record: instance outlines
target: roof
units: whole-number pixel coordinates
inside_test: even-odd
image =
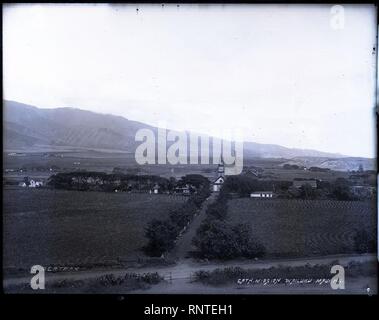
[[[275,192],[271,191],[253,191],[255,192],[251,192],[251,194],[255,194],[268,193],[272,194]]]
[[[221,176],[217,178],[213,183],[214,184],[221,184],[225,181],[224,177]]]

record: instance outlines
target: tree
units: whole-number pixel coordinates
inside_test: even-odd
[[[144,249],[150,255],[155,256],[159,256],[163,253],[173,248],[174,244],[174,240],[176,237],[176,231],[174,226],[167,220],[161,220],[155,219],[150,221],[147,226],[145,230],[145,234],[148,239],[148,243]]]
[[[198,248],[202,256],[207,258],[230,259],[235,257],[238,255],[237,252],[234,232],[227,223],[219,220],[212,220],[212,221],[204,223],[200,227],[197,232],[197,236],[193,240],[194,245]]]
[[[264,247],[252,238],[250,226],[244,225],[233,225],[224,221],[215,219],[213,220],[204,222],[197,231],[197,234],[193,241],[194,245],[198,248],[201,256],[212,259],[231,259],[239,257],[248,257],[248,258],[260,256],[264,254]]]
[[[300,189],[300,197],[303,199],[314,199],[318,196],[317,195],[315,191],[310,184],[306,183],[307,184],[302,185]]]
[[[349,186],[349,182],[345,179],[343,178],[339,178],[335,181],[332,193],[334,197],[338,200],[351,200],[352,197]]]
[[[171,212],[169,216],[170,220],[172,224],[176,229],[178,233],[184,228],[194,215],[198,208],[197,207],[191,199],[188,200],[182,207],[177,210]]]
[[[178,182],[179,185],[187,185],[185,184],[191,185],[197,188],[197,189],[201,187],[202,186],[209,186],[210,182],[209,182],[208,178],[205,177],[199,174],[189,174],[187,175],[182,177]]]
[[[251,226],[246,224],[238,224],[232,227],[236,237],[236,242],[238,245],[239,255],[245,257],[249,258],[260,257],[264,255],[265,249],[263,245],[253,238],[252,233]]]
[[[222,220],[226,219],[227,215],[227,200],[223,198],[215,202],[208,206],[207,211],[207,216],[214,219],[218,219]]]

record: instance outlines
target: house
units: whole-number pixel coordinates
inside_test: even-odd
[[[191,193],[191,189],[189,185],[186,185],[183,189],[183,194],[186,195],[190,195]]]
[[[250,195],[251,198],[273,198],[274,194],[273,191],[254,191],[256,192],[252,192]]]
[[[22,187],[26,187],[27,186],[25,182],[20,182],[18,185]]]
[[[311,186],[313,188],[317,188],[317,181],[315,180],[294,180],[293,183],[293,187],[298,188],[298,189],[302,187],[302,186],[307,184]]]
[[[153,188],[154,189],[152,189],[154,194],[158,194],[159,192],[159,185],[155,184]]]
[[[43,182],[39,181],[36,181],[32,179],[29,182],[29,187],[34,188],[42,187],[43,186]]]
[[[215,192],[219,192],[225,180],[224,173],[225,175],[225,169],[223,161],[221,161],[221,162],[218,166],[217,171],[218,177],[213,181],[212,186],[212,191]]]
[[[174,192],[176,194],[189,195],[195,190],[194,187],[191,186],[187,184],[184,186],[179,186],[175,187]]]

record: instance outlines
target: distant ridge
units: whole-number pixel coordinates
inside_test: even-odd
[[[136,147],[139,143],[135,142],[135,133],[140,129],[147,128],[156,132],[157,128],[137,121],[132,121],[120,116],[92,112],[74,108],[66,108],[44,109],[13,101],[4,101],[3,105],[4,125],[4,149],[26,149],[36,146],[52,146],[94,148],[125,151],[134,152]],[[338,159],[343,162],[347,156],[319,151],[284,147],[279,145],[250,142],[244,142],[244,157],[281,158],[290,159],[298,157],[307,157],[327,159]],[[344,167],[343,163],[337,164],[334,160],[333,165],[339,167]]]

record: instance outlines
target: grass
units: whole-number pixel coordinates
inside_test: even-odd
[[[376,216],[375,203],[367,202],[356,202],[325,200],[287,200],[275,199],[271,200],[261,199],[240,198],[228,201],[228,219],[235,223],[251,223],[253,234],[266,248],[266,257],[301,257],[332,254],[355,253],[354,238],[356,230],[365,230],[370,234],[376,234]]]
[[[112,265],[124,260],[128,261],[144,257],[141,248],[146,242],[144,235],[144,228],[150,219],[167,217],[170,211],[181,206],[186,198],[178,196],[93,192],[84,192],[41,189],[37,190],[27,189],[4,189],[3,215],[4,227],[4,257],[3,264],[5,269],[25,269],[29,270],[32,265],[39,264],[43,266],[75,266]]]

